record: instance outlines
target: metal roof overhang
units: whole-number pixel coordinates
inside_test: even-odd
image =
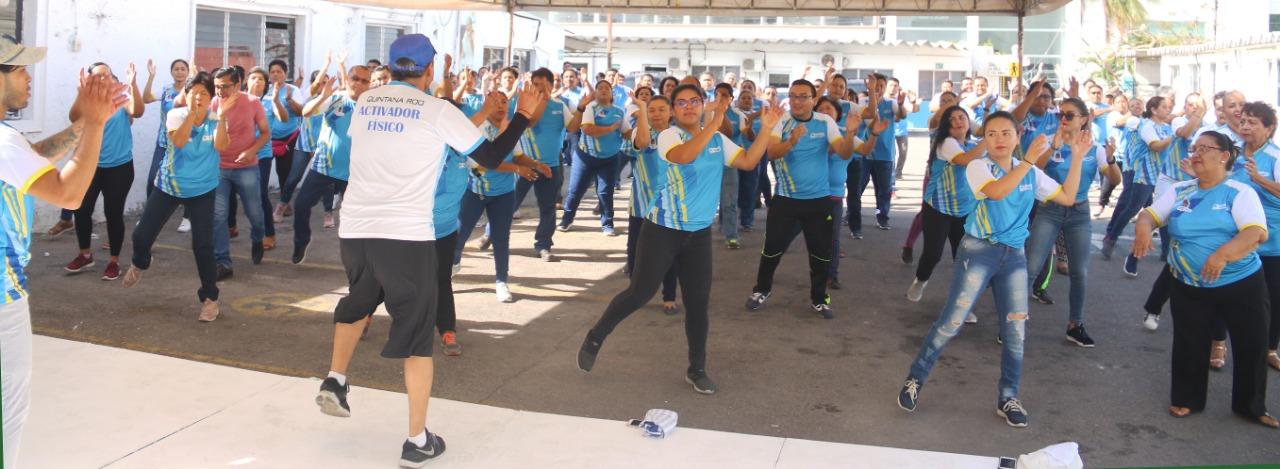
[[[1022,15],[1030,16],[1049,12],[1067,4],[1071,0],[332,0],[341,3],[406,9],[439,10],[546,11],[565,11],[643,14],[730,16],[860,16],[883,15]]]

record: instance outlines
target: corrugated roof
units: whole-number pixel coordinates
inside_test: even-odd
[[[729,44],[776,45],[854,45],[904,47],[926,47],[961,51],[968,50],[964,46],[951,42],[907,41],[870,41],[831,39],[822,40],[806,39],[770,39],[694,38],[660,38],[618,37],[614,36],[613,44],[651,44],[655,45],[668,44],[692,44],[696,45]],[[574,35],[574,39],[585,41],[601,45],[607,41],[607,37],[599,36],[579,37]]]
[[[1066,5],[1071,0],[333,0],[338,2],[399,8],[428,9],[471,9],[533,11],[590,11],[600,12],[681,15],[751,16],[771,15],[782,16],[897,15],[1015,15],[1020,12],[1030,15],[1046,13]]]
[[[1208,42],[1199,44],[1119,51],[1117,55],[1123,57],[1157,57],[1167,55],[1193,55],[1229,49],[1244,48],[1264,46],[1280,46],[1280,33],[1268,33],[1264,34]]]

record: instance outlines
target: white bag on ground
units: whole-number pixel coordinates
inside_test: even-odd
[[[645,417],[640,426],[644,431],[646,436],[658,438],[665,438],[676,428],[678,417],[677,413],[671,410],[659,409],[651,409],[646,413]]]
[[[1021,469],[1083,469],[1084,465],[1080,457],[1078,444],[1074,442],[1065,442],[1046,447],[1037,451],[1019,456],[1016,468]]]

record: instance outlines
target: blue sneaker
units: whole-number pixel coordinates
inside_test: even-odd
[[[1022,428],[1028,426],[1028,420],[1026,411],[1022,406],[1019,400],[1014,398],[1003,401],[997,411],[997,415],[1005,419],[1007,424],[1016,428]]]
[[[1138,275],[1138,259],[1131,254],[1126,256],[1124,268],[1124,272],[1128,277],[1132,278],[1136,278]]]
[[[607,226],[602,228],[602,231],[604,235],[609,237],[613,237],[617,236],[617,234],[614,228],[612,227]]]
[[[918,379],[914,378],[908,378],[905,382],[898,396],[898,403],[899,407],[908,412],[913,412],[916,408],[918,401],[919,392],[921,385]]]

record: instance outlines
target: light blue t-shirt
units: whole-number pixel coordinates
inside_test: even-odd
[[[460,224],[459,219],[460,203],[463,193],[466,189],[469,181],[468,158],[446,146],[446,155],[442,172],[436,189],[433,213],[434,227],[438,239],[449,235],[457,231]]]
[[[830,191],[829,195],[833,197],[845,197],[847,189],[848,167],[854,158],[859,158],[862,156],[855,153],[846,159],[833,152],[829,154],[828,161],[828,183]],[[860,139],[854,142],[855,149],[863,143]],[[844,129],[840,128],[842,134]]]
[[[1280,198],[1270,192],[1252,180],[1248,173],[1246,165],[1248,158],[1241,154],[1234,164],[1230,178],[1243,183],[1247,185],[1257,193],[1265,214],[1269,233],[1280,233]],[[1273,181],[1280,181],[1280,165],[1277,164],[1280,159],[1280,147],[1273,143],[1269,142],[1253,154],[1253,161],[1260,175]],[[1257,249],[1257,255],[1269,257],[1280,256],[1280,234],[1269,238]]]
[[[971,141],[960,142],[954,138],[948,137],[940,146],[934,158],[930,163],[929,181],[925,191],[925,201],[933,208],[941,213],[955,217],[966,217],[974,210],[976,200],[966,178],[966,166],[952,163],[953,159],[972,149],[976,142]]]
[[[574,108],[561,98],[553,98],[548,101],[543,114],[536,124],[526,129],[522,135],[519,144],[523,153],[550,167],[556,167],[560,165],[560,156],[564,143],[567,124],[572,120]],[[509,114],[514,115],[516,101],[513,98]]]
[[[270,159],[274,157],[271,141],[267,141],[259,150],[257,156],[260,162],[265,159]],[[264,112],[272,106],[270,102],[259,99],[258,101],[264,108]],[[261,132],[255,124],[254,129],[255,140],[261,136]],[[268,119],[268,127],[272,128],[273,122],[272,120]]]
[[[615,157],[621,149],[624,132],[630,129],[625,118],[625,110],[615,105],[601,106],[594,102],[587,106],[583,115],[582,122],[583,127],[589,125],[607,127],[619,122],[624,122],[618,129],[597,137],[590,137],[583,133],[579,143],[580,149],[588,155],[596,158],[605,159]]]
[[[1027,113],[1022,122],[1023,130],[1019,146],[1013,155],[1017,157],[1022,157],[1034,139],[1041,135],[1045,136],[1047,140],[1051,140],[1056,133],[1060,124],[1058,112],[1051,110],[1043,114],[1038,116],[1030,112]]]
[[[638,218],[644,218],[649,214],[650,204],[654,196],[654,191],[664,185],[666,168],[670,164],[658,156],[657,145],[660,132],[655,129],[650,129],[650,145],[643,149],[637,149],[632,141],[624,145],[623,153],[633,159],[631,199],[629,215]]]
[[[1092,130],[1095,141],[1098,145],[1105,146],[1108,138],[1110,130],[1107,124],[1108,114],[1103,114],[1092,119]],[[1099,109],[1110,109],[1110,106],[1104,103],[1088,103],[1087,105],[1090,112]]]
[[[105,125],[97,168],[114,168],[132,162],[132,152],[133,142],[131,130],[131,117],[125,109],[121,108],[109,118]]]
[[[1159,152],[1153,152],[1149,145],[1150,141],[1161,140],[1173,135],[1173,128],[1168,124],[1159,124],[1149,119],[1144,119],[1139,123],[1139,127],[1132,143],[1133,149],[1131,164],[1134,172],[1133,179],[1135,183],[1145,184],[1154,186],[1158,180],[1162,170],[1165,166],[1164,160],[1168,157],[1169,147]]]
[[[629,95],[632,91],[632,89],[624,85],[617,85],[612,87],[613,104],[614,104],[624,108],[630,103],[631,99]]]
[[[203,122],[192,127],[190,139],[185,146],[178,148],[171,142],[161,163],[154,184],[162,192],[178,198],[190,198],[206,194],[217,187],[220,177],[219,163],[220,155],[213,143],[218,121],[211,111]],[[188,116],[189,108],[176,108],[167,115],[167,127],[171,130],[177,130]]]
[[[1080,181],[1075,200],[1076,204],[1087,202],[1089,190],[1098,172],[1099,158],[1105,158],[1105,147],[1093,145],[1082,162]],[[1044,171],[1047,175],[1060,184],[1064,183],[1069,173],[1070,164],[1073,156],[1069,145],[1064,145],[1049,156]]]
[[[306,152],[314,152],[318,149],[320,134],[323,124],[322,119],[322,115],[317,115],[310,117],[301,119],[300,132],[297,144],[299,150]]]
[[[515,191],[517,174],[513,173],[476,167],[471,173],[471,178],[469,184],[469,190],[474,194],[490,197],[503,195]],[[499,135],[499,130],[486,120],[479,128],[487,139],[491,141]],[[513,163],[515,152],[508,154],[502,162],[507,163]]]
[[[322,118],[322,127],[315,156],[312,160],[312,169],[318,173],[337,179],[345,181],[349,179],[349,170],[351,146],[351,138],[348,130],[356,104],[347,94],[331,96],[324,106],[324,110],[318,117]]]
[[[966,169],[966,179],[977,202],[973,213],[966,219],[965,232],[970,236],[1014,248],[1023,248],[1029,233],[1028,229],[1030,212],[1036,200],[1047,201],[1054,197],[1061,189],[1060,185],[1034,166],[1010,193],[998,200],[988,198],[981,192],[984,186],[1004,176],[1007,172],[991,159],[983,158],[969,162]],[[1024,163],[1015,158],[1012,162],[1011,170]]]
[[[1175,278],[1186,285],[1201,287],[1217,287],[1230,284],[1248,277],[1262,268],[1258,252],[1251,252],[1237,261],[1228,263],[1214,282],[1205,282],[1200,275],[1207,258],[1242,231],[1252,226],[1267,228],[1267,219],[1257,193],[1247,185],[1233,179],[1228,179],[1209,189],[1200,189],[1198,179],[1175,184],[1147,209],[1159,224],[1168,226],[1171,240],[1168,263]]]
[[[463,95],[458,103],[458,106],[468,118],[472,117],[483,108],[484,96],[478,93],[467,93]]]
[[[275,110],[274,106],[269,105],[265,107],[267,116],[271,125],[272,133],[272,139],[277,140],[285,139],[300,129],[302,120],[300,114],[294,112],[288,105],[288,97],[292,95],[300,95],[300,91],[294,85],[286,84],[284,90],[277,94],[275,99],[284,107],[287,116],[277,116]],[[267,94],[270,95],[271,91],[269,87]]]
[[[787,141],[796,130],[805,133],[794,147],[782,158],[774,159],[770,161],[774,171],[776,182],[776,195],[801,200],[808,200],[828,197],[831,193],[828,177],[830,146],[840,141],[842,137],[840,130],[836,123],[830,116],[814,112],[808,121],[797,120],[793,115],[789,115],[777,124],[771,132],[771,136]]]
[[[896,122],[896,111],[898,106],[896,100],[890,99],[882,99],[877,106],[877,112],[881,120],[889,123],[880,137],[896,136],[897,126],[906,126],[906,122]],[[869,158],[878,161],[896,161],[897,146],[894,138],[878,138]],[[861,139],[865,140],[869,138],[870,128],[867,121],[863,121],[858,134]]]
[[[646,219],[665,227],[683,231],[697,231],[707,228],[714,222],[719,203],[721,181],[726,167],[732,165],[735,160],[743,155],[743,150],[728,138],[717,132],[706,146],[691,163],[677,164],[667,160],[668,153],[677,146],[692,139],[693,135],[677,127],[670,127],[659,134],[657,156],[665,162],[665,175],[653,192]]]
[[[161,122],[159,128],[157,139],[156,147],[164,148],[168,146],[168,142],[166,125],[164,118],[174,106],[177,98],[181,91],[176,89],[171,85],[165,85],[162,89],[159,96]]]

